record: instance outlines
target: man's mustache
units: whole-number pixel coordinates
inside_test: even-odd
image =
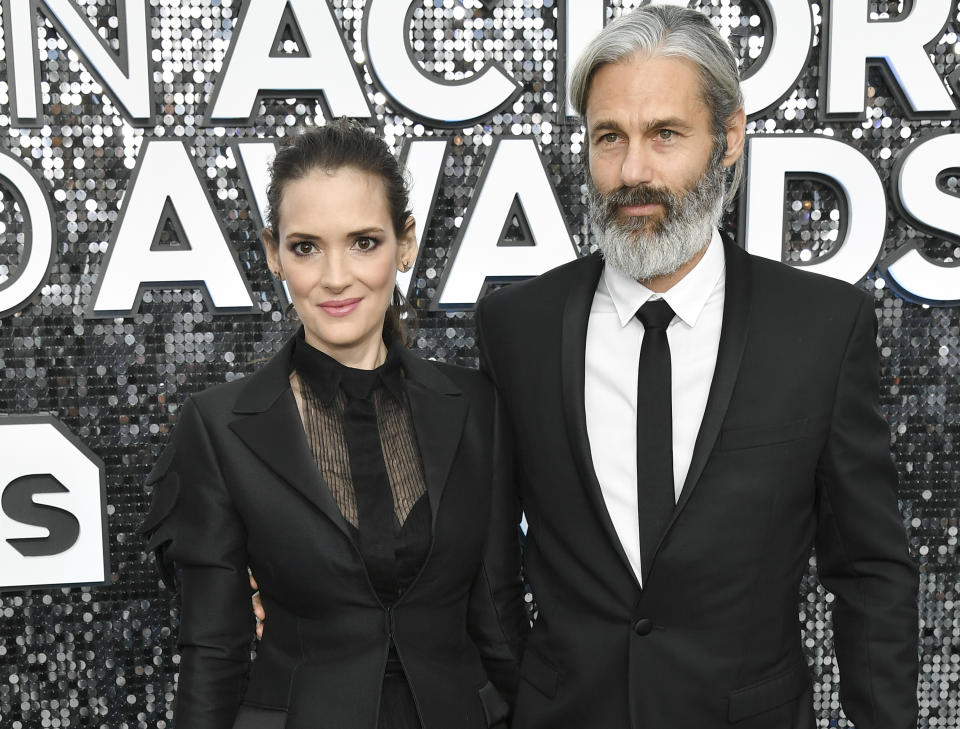
[[[609,215],[615,215],[621,206],[635,206],[657,204],[663,207],[667,218],[671,215],[678,202],[677,197],[668,188],[664,187],[642,185],[634,187],[621,187],[601,196],[605,213]]]

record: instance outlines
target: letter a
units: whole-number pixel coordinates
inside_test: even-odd
[[[370,112],[365,95],[342,39],[336,22],[325,0],[250,0],[245,2],[221,76],[208,107],[208,121],[212,123],[231,120],[247,123],[255,112],[255,102],[258,95],[324,97],[333,116],[370,117]],[[288,25],[292,20],[300,31],[299,37],[308,47],[295,54],[276,53],[275,44],[279,27]]]
[[[112,238],[88,315],[94,318],[132,315],[137,309],[142,288],[166,288],[205,287],[215,313],[249,312],[255,310],[247,283],[240,272],[236,256],[219,225],[216,213],[205,190],[198,177],[187,149],[180,141],[154,140],[144,142],[138,167],[132,178],[123,201],[121,217]],[[154,246],[158,230],[167,218],[182,221],[178,248]]]
[[[458,240],[453,244],[444,277],[439,287],[439,308],[472,308],[487,281],[509,281],[532,277],[576,258],[576,252],[553,189],[544,169],[535,141],[529,138],[500,138],[494,143]],[[502,244],[504,233],[518,210],[524,214],[519,226],[533,238],[521,245]]]

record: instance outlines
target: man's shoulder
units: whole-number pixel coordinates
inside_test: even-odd
[[[830,276],[806,269],[804,266],[796,266],[753,255],[738,248],[739,253],[744,256],[750,268],[755,292],[766,293],[784,300],[793,299],[803,300],[810,304],[820,302],[833,306],[848,306],[859,308],[869,296],[862,288]]]
[[[595,252],[551,269],[533,278],[510,284],[490,294],[479,302],[478,307],[485,312],[508,312],[512,315],[545,307],[550,308],[555,306],[573,286],[589,281],[595,282],[603,265],[599,252]]]

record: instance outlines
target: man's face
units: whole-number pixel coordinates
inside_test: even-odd
[[[700,80],[695,65],[686,59],[633,57],[599,67],[590,84],[586,110],[589,153],[590,212],[598,242],[608,262],[641,282],[673,273],[705,247],[722,213],[724,170],[736,161],[742,148],[742,113],[727,131],[727,152],[717,158],[711,114],[700,93]]]

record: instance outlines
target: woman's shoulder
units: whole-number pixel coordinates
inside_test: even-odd
[[[204,388],[198,388],[188,397],[203,413],[213,415],[224,413],[264,410],[290,387],[289,377],[290,371],[290,344],[288,343],[272,356],[257,362],[250,372],[233,374],[227,381],[216,383]]]
[[[197,389],[190,393],[189,397],[194,403],[203,407],[214,407],[233,404],[244,389],[249,386],[254,373],[235,377],[229,380],[215,383]]]
[[[432,375],[431,379],[439,386],[446,384],[452,385],[454,389],[462,391],[469,395],[481,396],[486,397],[492,395],[492,385],[486,376],[477,369],[451,363],[424,358],[407,349],[408,376],[416,379],[419,372],[428,372]]]
[[[463,387],[485,393],[491,391],[492,385],[487,377],[477,369],[451,363],[431,361],[440,371],[452,380]]]

